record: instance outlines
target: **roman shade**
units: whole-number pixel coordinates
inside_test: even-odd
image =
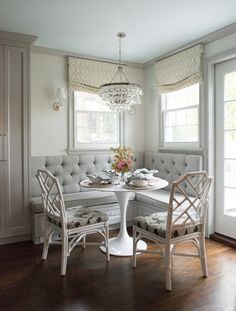
[[[190,86],[201,81],[202,77],[201,58],[203,51],[203,45],[199,44],[190,48],[159,61],[155,63],[156,84],[158,93],[161,94],[176,91],[183,88]]]
[[[103,61],[98,61],[89,59],[72,57],[68,57],[69,90],[76,91],[81,91],[91,93],[97,93],[98,88],[103,84],[108,83],[114,76],[117,69],[117,65],[116,64]]]

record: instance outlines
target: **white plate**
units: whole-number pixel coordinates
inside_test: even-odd
[[[131,184],[127,185],[122,186],[127,189],[131,189],[142,190],[151,189],[154,187],[152,185],[142,186],[135,186]]]
[[[89,182],[88,185],[92,187],[107,187],[112,186],[112,183],[105,182],[95,183]]]
[[[103,188],[112,186],[112,183],[103,182],[97,183],[92,183],[91,181],[87,180],[83,181],[79,184],[83,187],[83,186],[87,187],[96,188]]]

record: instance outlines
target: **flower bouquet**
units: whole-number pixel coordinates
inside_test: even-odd
[[[124,173],[129,172],[132,167],[133,163],[133,153],[131,148],[121,147],[117,147],[119,148],[112,148],[115,154],[114,156],[114,160],[112,164],[112,169],[113,169],[118,173]]]

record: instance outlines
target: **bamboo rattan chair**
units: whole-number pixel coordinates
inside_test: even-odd
[[[208,176],[204,170],[198,172],[190,172],[173,182],[172,185],[169,201],[168,211],[153,214],[149,216],[140,216],[135,218],[133,229],[133,267],[136,268],[136,253],[141,252],[148,252],[159,253],[164,257],[164,261],[166,281],[166,289],[171,291],[172,287],[171,277],[172,259],[172,255],[182,256],[200,257],[203,275],[207,278],[208,274],[205,246],[205,226],[208,203],[208,195],[213,178]],[[174,249],[177,244],[190,241],[197,247],[197,253],[192,253],[178,252]],[[146,238],[156,243],[158,250],[148,250],[144,251],[137,249],[137,243],[142,238]]]
[[[48,170],[38,170],[36,176],[39,182],[42,192],[42,198],[44,206],[44,243],[42,257],[43,261],[47,259],[49,244],[62,244],[61,263],[61,275],[66,275],[67,258],[76,245],[81,245],[84,247],[87,245],[101,245],[101,243],[87,243],[85,239],[86,235],[95,233],[99,233],[103,238],[107,256],[107,261],[110,261],[109,250],[109,246],[108,241],[109,237],[108,216],[102,212],[89,210],[88,208],[76,207],[65,209],[65,206],[61,188],[58,179],[51,174]],[[52,236],[53,232],[57,234],[61,237],[61,241],[53,241]]]

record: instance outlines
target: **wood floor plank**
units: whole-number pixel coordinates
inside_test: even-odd
[[[23,310],[58,310],[62,311],[73,310],[86,311],[161,310],[179,311],[183,310],[190,311],[194,310],[205,311],[236,310],[236,249],[230,247],[208,239],[206,243],[208,257],[209,277],[206,279],[202,277],[199,259],[191,258],[175,257],[173,265],[173,292],[166,292],[165,286],[163,260],[157,255],[143,254],[138,256],[136,270],[132,270],[132,257],[112,257],[109,265],[106,261],[105,255],[96,247],[88,247],[84,250],[76,248],[69,257],[66,277],[60,277],[60,246],[50,246],[48,260],[44,262],[41,259],[42,246],[36,246],[29,242],[16,243],[10,245],[0,246],[0,310]],[[181,250],[191,247],[190,244],[181,246]],[[148,246],[153,248],[152,243]],[[96,235],[93,239],[97,240]]]

